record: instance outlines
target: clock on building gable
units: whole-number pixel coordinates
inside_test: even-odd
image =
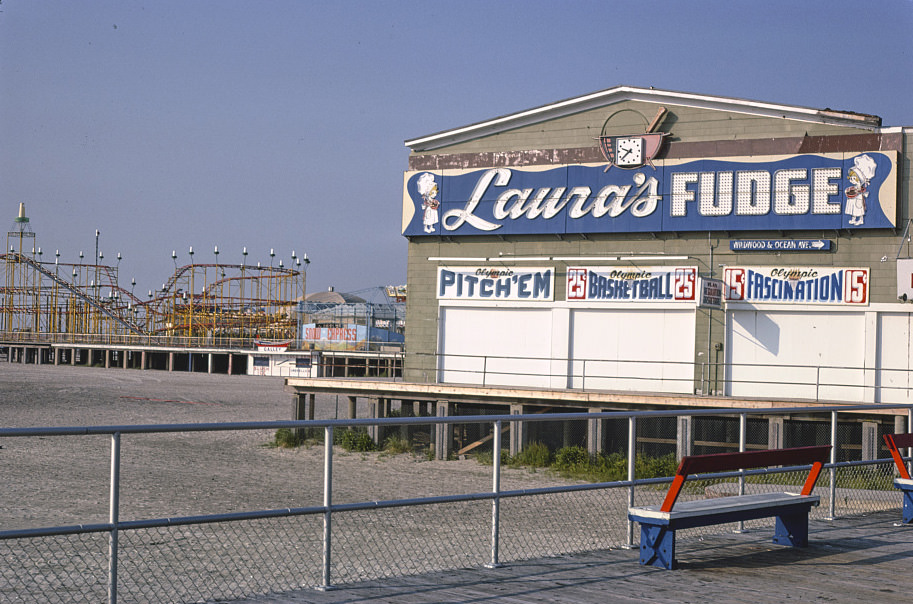
[[[643,157],[644,141],[642,137],[619,137],[615,139],[615,164],[621,167],[632,166],[638,166],[644,164]]]
[[[652,122],[646,125],[644,134],[631,134],[616,136],[607,135],[606,130],[615,114],[634,111],[630,109],[623,109],[609,117],[603,127],[603,134],[597,138],[601,152],[608,162],[606,171],[614,165],[626,169],[636,169],[648,164],[653,169],[652,160],[656,157],[662,145],[663,139],[668,133],[654,131],[661,121],[666,112],[665,107],[660,107]],[[639,114],[646,124],[646,119],[638,112],[633,112]]]

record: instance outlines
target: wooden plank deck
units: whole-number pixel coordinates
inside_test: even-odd
[[[811,401],[804,399],[745,398],[703,395],[573,389],[561,388],[549,389],[514,386],[489,386],[427,382],[420,383],[385,380],[329,378],[298,378],[290,377],[285,379],[285,390],[294,395],[328,394],[373,400],[381,399],[411,401],[465,403],[495,405],[519,404],[580,409],[631,410],[694,408],[761,409],[802,407],[812,410],[817,407],[852,406],[831,401]],[[905,414],[906,410],[883,405],[865,410],[866,415],[892,415]]]
[[[759,530],[741,534],[726,534],[702,539],[680,540],[677,553],[681,569],[669,571],[639,566],[637,550],[608,550],[563,557],[514,562],[497,569],[466,569],[345,585],[324,592],[310,589],[237,601],[233,604],[381,604],[464,604],[488,602],[511,604],[592,604],[644,602],[678,604],[730,603],[779,604],[786,602],[817,602],[842,603],[904,601],[909,597],[909,572],[913,559],[913,526],[898,526],[900,509],[831,521],[810,521],[810,546],[801,550],[771,544],[771,530]]]

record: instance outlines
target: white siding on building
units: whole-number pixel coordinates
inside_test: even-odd
[[[441,307],[440,345],[439,380],[443,382],[552,388],[572,388],[689,393],[693,390],[693,344],[695,336],[695,309],[614,309],[573,308],[560,305],[548,308],[487,307]]]
[[[441,308],[439,350],[447,352],[439,360],[440,381],[450,383],[549,387],[550,379],[552,348],[551,310],[547,309],[489,308],[481,307],[471,308]]]
[[[685,310],[635,309],[618,310],[602,309],[574,310],[572,331],[573,387],[588,389],[692,393],[694,380],[693,363],[695,331],[695,310],[691,308]]]
[[[876,377],[877,397],[876,402],[892,402],[908,403],[913,402],[911,391],[910,371],[913,367],[911,360],[911,338],[913,319],[909,313],[880,313],[878,319],[878,362],[876,366],[880,368]]]
[[[733,396],[794,398],[858,402],[866,400],[872,375],[866,375],[866,312],[829,312],[807,308],[787,311],[732,310],[728,315],[727,330],[727,358],[730,368],[726,393]]]

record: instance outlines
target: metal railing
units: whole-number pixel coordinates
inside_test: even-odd
[[[628,506],[660,503],[669,476],[640,476],[643,459],[661,458],[666,451],[765,448],[764,439],[771,431],[757,430],[757,422],[796,422],[797,430],[787,430],[780,445],[832,444],[832,458],[815,491],[823,502],[812,518],[823,519],[900,507],[900,497],[891,486],[893,462],[873,440],[913,420],[913,406],[858,405],[821,408],[739,409],[469,416],[134,426],[0,428],[0,439],[37,438],[43,442],[104,436],[109,443],[108,521],[52,526],[22,526],[0,530],[0,600],[7,602],[194,602],[230,599],[303,588],[325,589],[356,581],[468,566],[497,566],[509,561],[599,549],[636,547],[634,526],[626,517]],[[152,437],[161,435],[283,430],[312,432],[322,440],[322,497],[312,505],[252,510],[225,509],[217,513],[122,519],[124,435]],[[368,495],[337,503],[333,495],[340,478],[338,435],[370,428],[418,443],[452,436],[458,428],[484,433],[481,440],[490,443],[490,489],[429,495],[421,478],[413,486],[419,494],[403,492],[392,498],[375,497],[384,481],[383,467],[367,485]],[[589,483],[551,475],[545,486],[530,486],[511,473],[512,488],[504,488],[503,433],[529,433],[539,424],[544,437],[561,437],[565,450],[599,448],[624,458],[623,477]],[[802,484],[801,467],[693,477],[681,499],[783,489],[783,485]],[[604,448],[611,438],[588,444],[570,429],[554,430],[556,422],[566,426],[616,426],[617,446]],[[0,510],[26,509],[31,517],[42,501],[7,502],[0,494]],[[441,484],[452,485],[451,462],[434,462]],[[858,417],[867,417],[869,431],[857,432]],[[691,535],[722,531],[723,527],[690,530]],[[892,423],[880,419],[887,408],[896,411]],[[683,431],[679,424],[683,421],[705,424]],[[262,460],[248,469],[255,474],[262,471]],[[0,518],[0,527],[11,527],[11,518]],[[749,527],[766,526],[764,520],[747,523]],[[346,463],[371,463],[358,457]],[[154,468],[157,459],[143,460]],[[19,492],[7,483],[7,492]]]
[[[56,346],[72,345],[85,347],[94,346],[184,348],[231,350],[256,350],[257,338],[252,336],[210,334],[203,336],[184,336],[161,334],[93,334],[36,332],[26,331],[0,331],[0,342],[17,345]],[[403,343],[367,340],[361,343],[355,350],[364,352],[402,351],[404,347]],[[297,351],[320,350],[320,344],[298,339],[290,339],[290,350]]]
[[[775,391],[770,396],[820,401],[873,402],[904,403],[910,401],[910,390],[913,383],[913,369],[827,365],[703,362],[598,358],[530,357],[519,356],[412,353],[419,366],[433,366],[437,381],[488,386],[522,386],[548,388],[686,393],[723,396],[767,396],[758,392],[759,387]],[[768,377],[773,369],[777,370],[776,378]]]

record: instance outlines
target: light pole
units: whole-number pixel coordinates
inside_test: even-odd
[[[301,332],[300,333],[301,316],[307,307],[306,294],[306,271],[310,261],[306,252],[302,258],[298,258],[293,250],[292,257],[295,260],[296,266],[301,273],[302,277],[301,298],[301,312],[297,312],[297,319],[296,338],[300,338]],[[301,268],[303,262],[304,267],[302,270]],[[300,341],[297,346],[300,348]]]
[[[55,252],[55,281],[54,285],[53,324],[53,332],[60,332],[58,303],[59,297],[59,258],[60,254],[58,248]]]
[[[242,346],[244,346],[245,340],[249,335],[249,328],[245,324],[245,311],[246,301],[245,297],[246,283],[245,271],[246,265],[246,260],[248,253],[246,246],[242,250],[241,278],[239,283],[240,297],[240,308],[239,306],[240,315],[238,335]]]
[[[100,232],[97,228],[95,231],[95,253],[93,265],[95,263],[94,280],[96,287],[99,281],[98,273],[100,253],[99,252],[99,240]],[[97,299],[98,297],[97,292],[97,288],[93,292],[93,297]]]
[[[194,252],[192,246],[190,246],[189,250],[191,269],[190,294],[190,307],[188,331],[188,336],[192,337],[193,333],[193,307],[194,285],[195,270],[193,262],[193,258]]]

